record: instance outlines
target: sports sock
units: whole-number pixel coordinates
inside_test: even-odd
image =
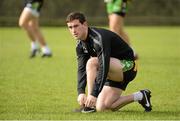
[[[38,46],[36,42],[31,42],[31,50],[35,50],[39,47]]]
[[[50,54],[51,52],[51,51],[48,47],[47,45],[42,47],[42,52],[46,54]]]
[[[136,52],[132,46],[132,48],[134,56],[138,56]]]
[[[138,101],[142,100],[143,96],[143,94],[139,91],[134,93],[133,92],[134,100],[134,101]]]

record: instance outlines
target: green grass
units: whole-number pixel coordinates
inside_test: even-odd
[[[126,29],[130,36],[132,45],[140,57],[139,62],[139,71],[136,78],[128,87],[125,94],[129,94],[141,89],[148,88],[152,90],[152,98],[153,110],[149,113],[144,113],[142,107],[137,103],[130,104],[117,112],[108,112],[88,114],[74,113],[71,111],[78,106],[76,99],[77,98],[76,87],[76,66],[75,47],[76,41],[71,36],[67,29],[68,28],[55,28],[47,27],[42,29],[48,43],[54,54],[52,58],[43,59],[39,56],[33,59],[29,59],[29,44],[28,39],[24,31],[18,28],[0,28],[0,120],[8,119],[9,120],[71,120],[75,119],[80,120],[130,120],[180,120],[180,66],[180,27],[127,27]]]

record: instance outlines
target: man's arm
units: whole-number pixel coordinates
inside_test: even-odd
[[[86,83],[87,83],[86,80],[86,64],[89,58],[90,58],[88,54],[84,53],[81,44],[80,46],[80,42],[76,48],[76,50],[78,65],[78,80],[77,87],[78,95],[84,93],[85,93]]]

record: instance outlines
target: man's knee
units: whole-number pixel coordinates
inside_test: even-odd
[[[94,67],[96,67],[97,69],[98,65],[98,61],[97,58],[90,58],[87,63],[86,68],[88,70]]]
[[[24,28],[25,28],[26,24],[24,21],[20,20],[19,21],[19,27]]]
[[[28,29],[28,22],[20,19],[19,22],[19,27],[26,29]]]
[[[99,111],[103,111],[109,109],[111,109],[112,104],[109,100],[108,98],[103,98],[101,94],[100,94],[97,101],[96,106],[96,110]]]
[[[106,108],[103,102],[99,103],[97,103],[96,106],[96,110],[99,112],[101,112],[105,110]]]
[[[96,106],[96,110],[99,111],[103,111],[107,109],[111,109],[112,107],[112,103],[111,103],[107,101],[100,101],[102,102],[97,102]]]

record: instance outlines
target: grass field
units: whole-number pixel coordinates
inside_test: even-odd
[[[10,120],[180,120],[180,43],[180,27],[127,27],[127,31],[131,39],[134,48],[140,56],[139,63],[139,71],[136,78],[128,87],[125,94],[131,93],[141,89],[148,88],[152,91],[152,100],[153,108],[152,112],[148,113],[143,112],[143,108],[137,103],[130,104],[117,112],[108,112],[88,114],[74,113],[71,111],[78,106],[76,99],[77,95],[76,90],[76,66],[75,47],[76,41],[71,36],[67,29],[62,27],[56,28],[46,27],[42,29],[47,41],[53,52],[53,57],[43,59],[39,56],[33,59],[29,59],[29,46],[28,39],[24,31],[18,28],[0,28],[0,121],[5,119]]]

